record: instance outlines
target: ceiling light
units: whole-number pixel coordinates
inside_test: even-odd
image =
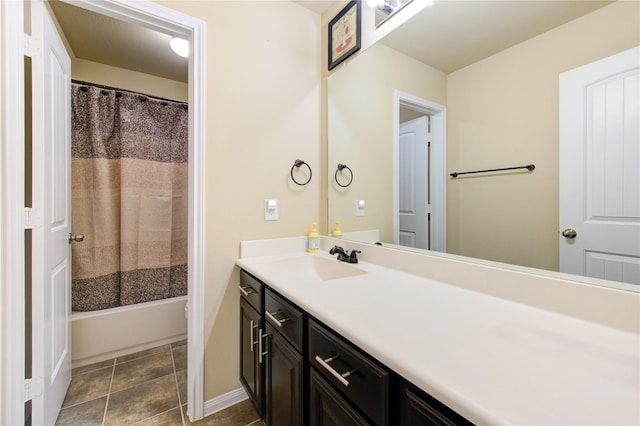
[[[180,56],[186,58],[189,56],[189,43],[187,40],[175,37],[170,40],[170,46],[175,53]]]
[[[367,0],[366,2],[368,6],[373,8],[377,7],[381,7],[384,6],[385,2],[384,0]]]

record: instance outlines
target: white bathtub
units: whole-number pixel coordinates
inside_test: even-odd
[[[98,311],[72,313],[71,319],[72,339],[72,367],[78,367],[102,361],[187,338],[187,329],[186,308],[187,296],[183,296],[169,299],[126,306]]]

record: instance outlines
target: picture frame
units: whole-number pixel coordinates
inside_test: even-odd
[[[328,23],[328,69],[331,70],[361,48],[361,11],[362,5],[360,0],[352,0]]]

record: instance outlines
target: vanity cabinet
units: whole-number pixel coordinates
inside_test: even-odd
[[[264,329],[264,323],[262,314],[263,308],[263,288],[261,283],[244,271],[241,271],[241,278],[240,289],[241,293],[240,302],[240,352],[241,356],[240,363],[240,380],[254,406],[259,414],[263,416],[264,392],[263,380],[264,376],[262,357],[260,352],[259,341]]]
[[[389,417],[388,413],[389,405],[388,397],[389,389],[389,372],[365,355],[339,336],[314,320],[309,319],[309,344],[308,357],[310,366],[318,372],[329,383],[336,394],[335,401],[340,396],[365,417],[371,423],[377,425],[389,425]],[[321,413],[314,413],[312,407],[311,418],[317,418]],[[315,409],[322,407],[316,404]]]
[[[305,396],[304,385],[303,329],[304,317],[302,311],[269,289],[266,289],[265,297],[266,348],[265,391],[265,419],[268,426],[291,426],[304,424],[304,406]]]
[[[345,425],[404,425],[408,426],[433,425],[469,425],[469,422],[392,371],[272,289],[242,269],[240,308],[241,315],[240,344],[241,357],[240,376],[241,382],[262,418],[268,426],[290,426],[310,424],[314,426]]]
[[[309,393],[310,403],[310,426],[330,425],[360,426],[369,424],[345,399],[312,368],[310,371],[310,389]]]
[[[397,389],[399,390],[396,395],[398,398],[398,425],[403,426],[458,426],[473,425],[471,423],[435,399],[400,377]]]

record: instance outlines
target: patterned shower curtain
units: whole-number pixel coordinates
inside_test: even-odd
[[[73,84],[72,89],[72,215],[74,233],[84,233],[85,241],[72,244],[72,311],[90,311],[180,296],[187,294],[187,196],[188,112],[186,103],[164,101],[135,93]]]

